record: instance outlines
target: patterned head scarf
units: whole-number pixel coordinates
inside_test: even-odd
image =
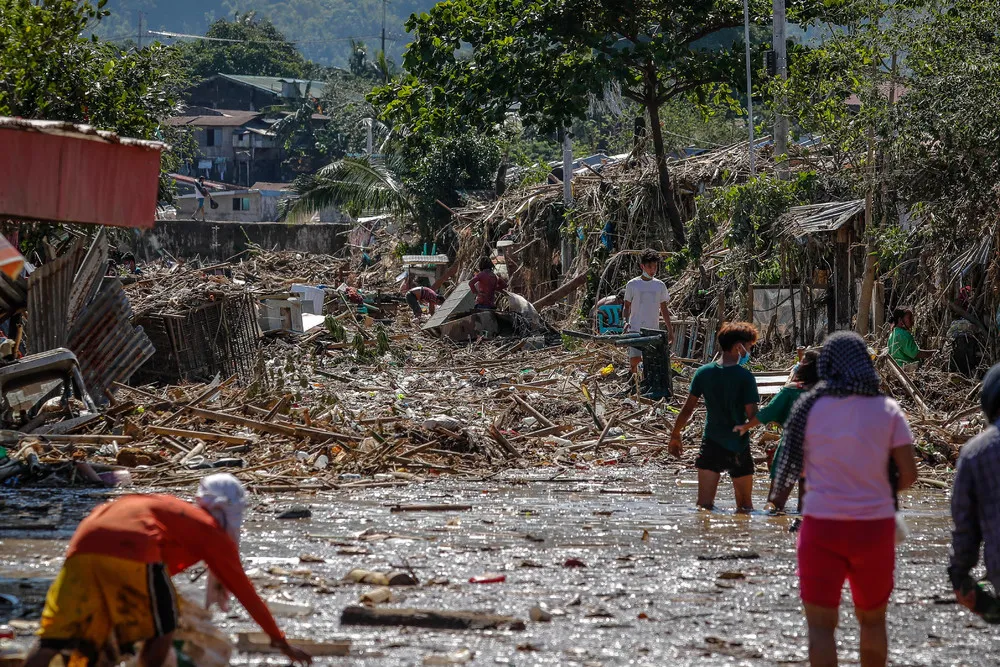
[[[801,476],[804,458],[804,437],[809,413],[818,399],[824,396],[847,396],[852,395],[875,396],[880,395],[880,379],[869,354],[865,342],[858,334],[851,332],[837,332],[826,338],[818,363],[818,372],[820,380],[812,389],[797,400],[786,424],[784,432],[784,445],[781,449],[776,464],[776,489],[785,489],[795,484]]]
[[[241,482],[234,476],[228,473],[218,473],[207,476],[200,481],[197,493],[197,504],[213,516],[220,528],[226,532],[238,548],[240,543],[241,524],[247,503],[246,492]],[[212,603],[217,603],[223,611],[227,611],[229,595],[210,570],[208,578],[206,607],[210,607]]]
[[[1000,363],[992,367],[987,373],[983,380],[981,395],[981,404],[988,421],[992,423],[1000,421]]]

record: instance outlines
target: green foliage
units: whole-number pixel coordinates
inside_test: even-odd
[[[96,5],[70,0],[4,0],[0,5],[0,115],[54,119],[87,123],[128,136],[149,139],[156,138],[159,120],[171,114],[182,80],[177,56],[172,49],[158,45],[140,50],[119,48],[112,44],[82,37],[82,33],[106,15],[103,0]]]
[[[719,273],[735,272],[741,285],[748,282],[777,283],[781,278],[781,266],[775,250],[778,233],[776,222],[790,207],[811,202],[817,185],[817,175],[812,172],[803,172],[793,180],[783,181],[763,174],[745,183],[712,190],[698,199],[698,216],[692,223],[690,257],[697,260],[703,247],[719,229],[729,226],[726,241],[732,261]]]
[[[501,149],[496,141],[480,135],[467,134],[456,137],[442,137],[431,140],[428,146],[411,155],[412,169],[406,181],[413,200],[417,226],[423,240],[442,242],[451,238],[438,238],[440,233],[451,218],[451,214],[441,203],[451,208],[462,205],[462,192],[494,188],[493,180],[501,159]]]
[[[388,212],[407,217],[412,211],[412,202],[401,177],[404,169],[402,158],[396,152],[381,156],[347,157],[327,165],[314,174],[301,176],[295,180],[293,189],[298,197],[286,203],[284,215],[298,215],[309,214],[328,208],[337,208],[355,216],[370,213]]]
[[[997,200],[996,175],[1000,170],[1000,42],[997,38],[997,27],[1000,23],[1000,5],[992,0],[958,0],[954,2],[935,2],[925,20],[907,28],[905,36],[907,52],[905,64],[911,72],[906,82],[906,94],[901,97],[887,123],[886,136],[891,137],[895,156],[890,173],[891,183],[908,201],[922,204],[922,214],[930,223],[926,233],[960,245],[981,238],[989,229],[982,224],[993,217]]]
[[[639,104],[648,117],[654,152],[660,159],[666,155],[658,109],[678,96],[693,95],[717,105],[734,106],[729,84],[740,82],[744,72],[743,50],[736,45],[716,51],[696,46],[701,39],[743,23],[742,4],[735,0],[643,0],[621,3],[595,3],[590,0],[521,0],[513,3],[494,0],[447,0],[406,23],[414,38],[403,57],[408,76],[376,90],[371,99],[389,123],[406,126],[418,133],[459,135],[470,132],[496,133],[515,103],[521,122],[548,134],[585,118],[593,100],[620,98]],[[683,246],[685,233],[672,196],[664,198],[676,241]],[[802,0],[789,7],[791,19],[805,17],[823,5],[819,0]],[[751,21],[762,22],[770,16],[771,4],[765,0],[751,0]],[[666,161],[658,159],[659,185],[664,194],[672,190]]]
[[[806,203],[815,179],[815,173],[801,173],[795,180],[783,181],[763,175],[744,183],[716,191],[717,196],[721,196],[721,207],[716,209],[716,214],[722,212],[730,219],[730,225],[727,243],[729,247],[742,246],[755,254],[770,248],[776,234],[775,222],[792,206]]]
[[[336,319],[332,316],[327,315],[324,319],[324,326],[330,334],[334,342],[340,343],[342,342],[346,342],[347,335],[344,326]]]
[[[264,76],[279,76],[303,78],[309,74],[311,66],[293,44],[268,19],[258,19],[256,13],[251,11],[243,14],[236,14],[233,20],[220,19],[212,23],[205,36],[222,40],[238,40],[233,42],[223,41],[197,40],[183,43],[179,48],[195,79],[204,79],[219,73]]]

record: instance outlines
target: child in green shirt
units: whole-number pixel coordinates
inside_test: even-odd
[[[792,382],[788,384],[763,408],[758,411],[756,416],[746,423],[735,427],[734,431],[742,436],[754,428],[764,424],[777,423],[783,426],[789,417],[795,403],[801,395],[810,390],[818,381],[818,369],[819,349],[812,349],[806,351],[795,372]],[[772,461],[776,460],[783,443],[783,438],[774,453]],[[770,471],[770,476],[772,487],[774,482],[775,474],[775,469],[772,464]],[[800,500],[800,507],[803,493],[802,483],[800,482],[799,490]]]
[[[933,355],[934,350],[921,350],[915,341],[911,332],[914,322],[914,315],[912,309],[905,307],[898,307],[893,312],[894,327],[888,338],[887,344],[889,355],[895,360],[898,365],[903,366],[928,358]]]

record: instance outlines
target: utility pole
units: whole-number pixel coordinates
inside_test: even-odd
[[[573,202],[572,186],[573,170],[573,154],[571,134],[568,128],[563,132],[563,192],[565,207],[569,208]]]
[[[572,182],[573,178],[573,154],[570,128],[566,127],[563,132],[563,188],[564,206],[567,211],[573,204]],[[574,245],[564,232],[561,236],[560,255],[561,269],[564,276],[568,276],[573,258]]]
[[[388,0],[382,0],[382,14],[381,37],[381,50],[383,62],[383,78],[384,82],[388,83],[388,59],[386,53],[386,33],[385,29],[386,19],[386,9]]]
[[[751,177],[755,176],[754,135],[753,116],[752,89],[751,60],[750,27],[748,0],[743,0],[745,39],[746,75],[747,102],[748,104],[748,127],[749,143],[748,147],[749,157],[749,171]]]
[[[775,51],[776,73],[782,84],[788,79],[786,46],[787,42],[786,31],[787,26],[786,21],[785,0],[773,0],[773,26],[772,47]],[[774,137],[775,145],[774,154],[777,164],[777,173],[780,179],[787,179],[789,173],[787,161],[787,142],[789,123],[786,113],[786,97],[780,91],[775,101],[776,112],[774,130]]]
[[[143,33],[142,28],[143,18],[143,14],[140,10],[138,13],[137,44],[137,46],[140,51],[142,48],[142,35]]]

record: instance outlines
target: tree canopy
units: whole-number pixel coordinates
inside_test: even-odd
[[[178,61],[173,50],[158,44],[142,50],[122,49],[109,43],[80,36],[106,14],[103,0],[96,7],[88,2],[9,0],[0,4],[0,114],[30,118],[45,118],[87,123],[128,136],[154,139],[161,120],[171,113],[182,81]]]
[[[547,131],[569,126],[574,119],[583,119],[592,99],[614,92],[642,106],[646,114],[675,243],[684,245],[684,228],[674,201],[659,116],[660,106],[679,96],[690,95],[722,105],[736,103],[730,91],[745,70],[743,50],[736,44],[727,49],[702,48],[698,43],[730,27],[743,25],[742,2],[736,0],[520,0],[445,0],[424,14],[411,17],[406,28],[415,35],[403,58],[408,77],[377,92],[373,99],[385,108],[384,117],[393,123],[405,123],[414,130],[443,134],[496,128],[513,108],[525,124]],[[789,4],[790,18],[808,18],[822,7],[820,0],[798,0]],[[772,4],[767,0],[751,0],[751,19],[759,23],[768,22]]]
[[[201,79],[220,73],[262,76],[279,76],[301,78],[307,76],[314,68],[297,49],[268,19],[259,19],[254,12],[236,14],[233,20],[220,19],[212,23],[205,34],[210,39],[185,42],[178,47],[185,61],[189,66],[193,77]]]

